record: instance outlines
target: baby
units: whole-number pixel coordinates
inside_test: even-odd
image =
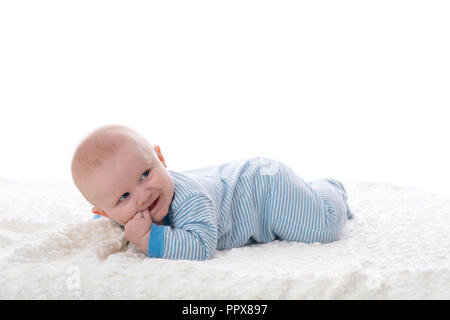
[[[205,260],[213,257],[217,249],[229,249],[253,243],[265,243],[275,239],[310,243],[315,242],[327,243],[339,239],[347,219],[353,218],[346,201],[348,195],[339,180],[323,179],[307,183],[286,165],[276,160],[258,157],[190,171],[178,172],[169,170],[159,147],[154,146],[134,130],[120,125],[100,127],[85,138],[76,149],[72,162],[72,176],[76,186],[93,207],[92,212],[110,219],[124,226],[126,238],[150,257],[173,259]]]

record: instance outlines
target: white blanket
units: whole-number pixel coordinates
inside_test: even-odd
[[[308,244],[277,241],[217,252],[214,258],[208,261],[176,261],[148,258],[132,245],[127,245],[121,228],[106,219],[92,220],[89,206],[74,187],[68,183],[32,183],[0,179],[0,299],[450,299],[450,200],[448,196],[421,192],[414,189],[385,184],[357,183],[345,183],[349,196],[349,203],[356,217],[347,224],[342,240],[328,244]]]

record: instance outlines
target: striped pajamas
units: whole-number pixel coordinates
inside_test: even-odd
[[[172,259],[206,260],[213,257],[216,249],[229,249],[253,243],[263,243],[277,239],[310,243],[315,242],[325,243],[337,240],[341,235],[347,219],[353,217],[346,202],[347,197],[345,189],[338,180],[324,179],[308,183],[301,179],[294,171],[284,164],[272,159],[258,157],[195,170],[180,172],[169,171],[174,183],[174,196],[163,225],[152,224],[149,242],[148,256]]]

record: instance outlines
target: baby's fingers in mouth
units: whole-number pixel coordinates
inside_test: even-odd
[[[147,209],[143,211],[143,216],[144,218],[149,217],[150,217],[150,212],[148,208]]]

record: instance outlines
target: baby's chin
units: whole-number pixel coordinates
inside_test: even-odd
[[[153,210],[153,211],[154,212],[150,211],[152,217],[152,221],[156,224],[161,226],[164,222],[164,218],[167,214],[168,212],[167,197],[164,196],[166,195],[160,195],[160,197],[158,200],[158,202]]]
[[[154,218],[152,218],[153,222],[155,222],[157,224],[164,224],[164,219],[167,214],[168,214],[167,210],[164,210],[164,208],[160,208],[162,209],[157,213],[156,214]]]

